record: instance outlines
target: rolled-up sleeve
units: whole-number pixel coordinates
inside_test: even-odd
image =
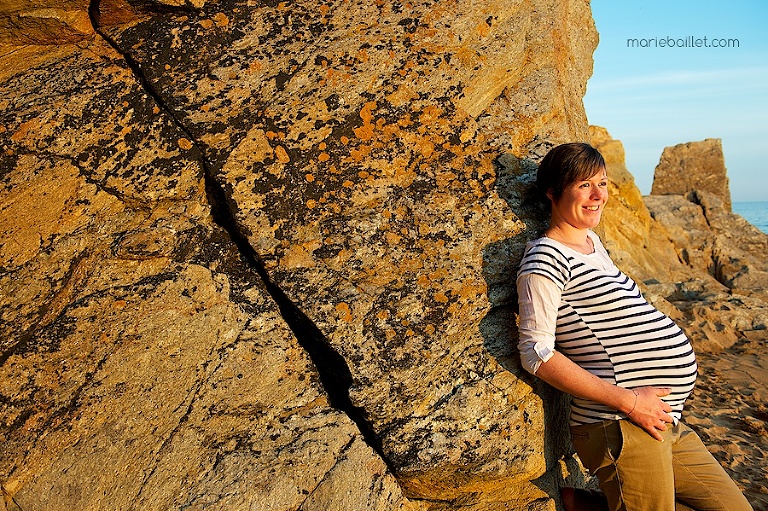
[[[555,336],[557,317],[561,296],[561,290],[555,282],[549,278],[539,274],[529,273],[520,276],[517,280],[519,311],[520,317],[518,346],[523,367],[532,374],[536,373],[540,366],[554,355],[555,349]]]

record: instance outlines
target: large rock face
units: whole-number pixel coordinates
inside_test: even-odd
[[[329,495],[344,495],[350,509],[396,509],[408,503],[382,459],[367,445],[355,422],[329,402],[315,367],[285,322],[258,275],[238,260],[238,251],[225,233],[213,223],[204,184],[204,159],[172,117],[147,95],[121,57],[101,41],[95,40],[2,83],[2,201],[0,206],[2,342],[0,433],[3,445],[0,476],[9,509],[171,509],[189,507],[246,508],[257,501],[272,509],[327,509]]]
[[[543,227],[543,215],[527,201],[536,163],[553,144],[590,138],[581,101],[597,40],[586,0],[436,4],[268,2],[224,0],[69,1],[3,2],[0,13],[3,52],[0,58],[0,346],[0,480],[7,509],[199,509],[342,510],[559,509],[558,486],[584,477],[569,452],[563,397],[521,371],[515,351],[514,271],[525,241]],[[685,206],[701,225],[686,256],[672,223],[662,225],[660,208],[647,209],[624,166],[621,144],[595,128],[592,139],[608,156],[614,201],[603,233],[610,250],[658,304],[715,349],[736,335],[762,340],[759,273],[720,256],[696,212],[710,219],[724,210],[703,192]]]
[[[522,196],[534,163],[555,143],[588,137],[582,99],[597,38],[586,0],[435,4],[206,1],[129,2],[104,0],[47,4],[33,10],[10,2],[0,13],[8,30],[2,61],[0,137],[0,272],[2,319],[0,480],[7,506],[25,509],[476,509],[553,509],[561,478],[581,476],[568,451],[561,397],[521,372],[514,352],[513,261],[537,223],[523,224]]]
[[[720,198],[723,202],[727,211],[731,211],[731,200],[727,175],[722,148],[721,139],[707,139],[702,141],[685,143],[665,148],[655,171],[652,186],[651,195],[684,195],[690,191],[695,190],[712,193]]]

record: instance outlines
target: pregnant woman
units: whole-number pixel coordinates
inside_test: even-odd
[[[597,235],[591,229],[598,225],[608,197],[606,165],[600,153],[588,144],[570,143],[555,147],[543,158],[537,174],[537,188],[552,214],[543,236],[529,243],[520,265],[517,280],[520,313],[519,348],[524,368],[572,397],[570,423],[573,444],[583,464],[597,477],[610,510],[649,511],[697,510],[746,511],[753,508],[695,433],[681,421],[683,407],[695,384],[697,372],[696,360],[690,342],[681,329],[642,297],[637,285],[614,265]]]

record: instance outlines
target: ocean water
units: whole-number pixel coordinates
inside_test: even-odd
[[[734,202],[732,205],[733,212],[741,216],[750,223],[768,235],[768,202]]]

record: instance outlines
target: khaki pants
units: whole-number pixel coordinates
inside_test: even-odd
[[[736,485],[710,453],[695,432],[680,422],[663,432],[664,442],[656,441],[641,428],[626,420],[619,420],[571,427],[573,444],[583,464],[599,479],[601,488],[606,495],[610,511],[665,511],[684,510],[711,511],[752,511],[751,506]]]

